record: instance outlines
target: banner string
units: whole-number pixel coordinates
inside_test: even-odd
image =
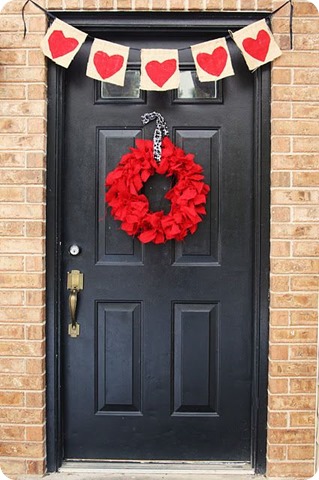
[[[290,31],[290,49],[294,48],[293,47],[293,5],[292,0],[288,0],[272,12],[264,17],[265,20],[269,19],[279,11],[287,5],[290,4],[289,33]],[[26,0],[22,8],[21,12],[24,28],[24,39],[27,33],[27,29],[25,17],[25,9],[28,4],[31,3],[38,8],[50,18],[54,20],[58,18],[46,9],[38,4],[33,0]],[[177,51],[182,51],[186,50],[190,48],[190,46],[187,47],[179,48],[178,47]],[[131,50],[137,51],[141,51],[142,48],[130,47]],[[93,40],[96,38],[88,34],[87,36]],[[226,37],[222,37],[227,39],[232,37],[229,33]]]

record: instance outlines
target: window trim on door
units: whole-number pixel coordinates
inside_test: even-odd
[[[46,363],[47,383],[47,472],[56,472],[61,465],[63,457],[62,418],[62,399],[61,350],[60,287],[65,285],[65,279],[61,279],[61,217],[62,213],[61,196],[61,179],[63,164],[63,149],[62,140],[64,125],[64,69],[50,61],[48,71],[48,109],[47,184],[46,274],[47,310],[46,335],[47,341],[47,359]],[[270,178],[270,65],[258,69],[254,74],[255,118],[255,175],[254,194],[255,202],[254,289],[254,349],[252,403],[252,444],[251,461],[256,473],[264,473],[266,466],[266,436],[268,356],[269,276]],[[121,31],[149,29],[150,24],[159,31],[177,28],[189,32],[208,31],[216,33],[241,28],[254,21],[264,18],[265,12],[233,13],[185,12],[181,13],[167,12],[54,12],[55,16],[91,34],[98,35],[99,31]]]

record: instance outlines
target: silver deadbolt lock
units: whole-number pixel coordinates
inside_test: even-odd
[[[79,254],[81,251],[80,247],[78,245],[74,244],[69,247],[69,251],[70,255],[75,256],[79,255]]]

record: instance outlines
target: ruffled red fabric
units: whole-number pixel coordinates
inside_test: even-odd
[[[153,140],[136,140],[136,148],[130,148],[131,152],[124,155],[116,168],[107,175],[105,183],[107,189],[105,200],[111,208],[111,213],[115,219],[121,221],[121,229],[132,236],[137,236],[142,243],[153,242],[157,244],[164,243],[168,240],[182,241],[189,233],[193,234],[202,220],[202,215],[206,214],[205,206],[210,188],[204,181],[203,169],[199,164],[195,163],[193,154],[187,154],[180,148],[175,146],[167,136],[163,139],[161,163],[157,163],[153,156]],[[165,196],[171,203],[171,209],[167,215],[162,211],[150,212],[149,202],[146,196],[140,192],[147,180],[156,173],[175,178],[175,183]]]

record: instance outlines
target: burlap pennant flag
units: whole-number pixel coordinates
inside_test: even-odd
[[[129,51],[129,47],[102,40],[95,39],[91,49],[86,72],[87,76],[98,80],[108,82],[116,85],[123,86],[124,84]]]
[[[141,81],[140,88],[143,90],[163,91],[178,88],[180,79],[178,56],[178,49],[141,49]]]
[[[41,46],[43,53],[53,61],[64,68],[68,68],[70,64],[84,42],[87,36],[87,34],[56,18],[41,41]]]
[[[198,44],[191,46],[191,49],[198,77],[201,82],[215,81],[226,77],[234,75],[231,59],[226,40],[225,38],[218,39]]]
[[[230,34],[241,51],[250,70],[254,70],[259,67],[273,60],[281,55],[282,53],[273,36],[265,20],[263,19],[239,30]]]

